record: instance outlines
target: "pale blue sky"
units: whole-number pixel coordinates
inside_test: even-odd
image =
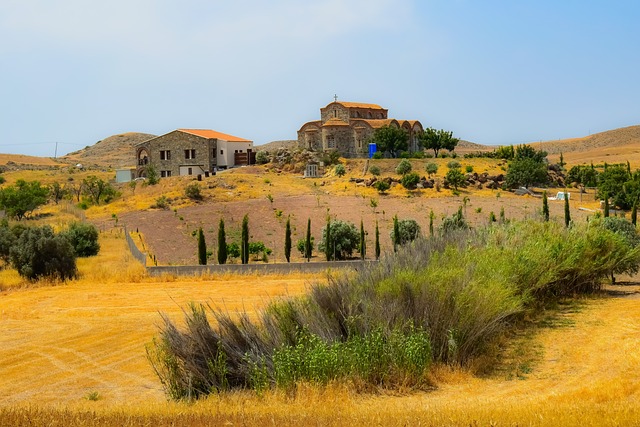
[[[424,125],[452,130],[457,137],[484,144],[508,144],[572,137],[640,123],[640,1],[627,1],[367,0],[263,1],[151,0],[0,0],[0,136],[0,152],[53,156],[56,141],[59,154],[81,148],[111,135],[131,131],[161,134],[177,128],[209,128],[254,140],[257,145],[280,139],[294,139],[302,123],[319,118],[319,108],[332,101],[334,94],[346,101],[377,103],[388,109],[390,117],[420,120]]]

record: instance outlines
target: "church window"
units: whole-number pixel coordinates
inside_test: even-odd
[[[334,149],[336,148],[335,139],[333,135],[329,135],[328,137],[327,135],[327,148],[330,149]]]

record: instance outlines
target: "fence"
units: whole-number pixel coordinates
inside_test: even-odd
[[[124,228],[124,232],[127,243],[131,253],[138,261],[142,263],[142,265],[146,267],[146,261],[147,257],[146,254],[139,250],[128,231],[126,225]]]

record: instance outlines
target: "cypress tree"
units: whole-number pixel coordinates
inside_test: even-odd
[[[627,164],[627,172],[630,177],[632,175],[631,170],[630,163],[627,159],[626,166]]]
[[[569,227],[569,225],[571,221],[569,205],[569,195],[565,190],[564,197],[564,209],[565,223],[565,227]]]
[[[435,213],[431,209],[429,216],[429,230],[430,236],[433,236],[434,234],[434,225]]]
[[[506,220],[504,207],[502,205],[500,212],[500,223],[505,223]]]
[[[636,226],[637,218],[637,199],[635,199],[632,208],[631,217],[631,221],[634,226]]]
[[[377,261],[380,257],[380,250],[379,231],[378,222],[376,219],[375,238],[375,255]]]
[[[199,265],[206,265],[207,263],[207,251],[205,239],[204,234],[202,228],[198,228],[198,259]]]
[[[285,236],[285,244],[284,251],[287,262],[290,262],[291,244],[291,233],[290,218],[289,216],[286,223]]]
[[[305,257],[309,262],[312,255],[311,236],[311,221],[309,217],[307,227],[305,245]]]
[[[242,223],[241,240],[241,260],[242,264],[248,264],[249,254],[249,235],[248,218],[248,214],[244,215]]]
[[[547,193],[545,190],[543,193],[543,205],[542,210],[544,221],[547,222],[549,221],[549,209],[548,202]]]
[[[332,245],[331,238],[331,222],[329,214],[327,217],[326,231],[325,238],[325,245],[326,259],[327,261],[331,261],[332,257],[331,250]]]
[[[609,199],[608,194],[605,194],[604,201],[604,211],[603,215],[605,218],[610,216],[609,208]]]
[[[366,246],[365,233],[363,225],[363,221],[361,218],[360,231],[360,254],[361,260],[364,260],[366,255]]]
[[[218,238],[218,252],[217,256],[219,264],[226,264],[227,259],[228,255],[227,249],[225,227],[224,220],[225,219],[221,218],[219,223]]]
[[[397,214],[396,214],[393,219],[393,240],[394,252],[397,252],[398,245],[400,237],[399,229],[399,225],[398,221]]]

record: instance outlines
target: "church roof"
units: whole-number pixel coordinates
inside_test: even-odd
[[[380,106],[376,104],[361,103],[336,101],[335,103],[339,104],[347,108],[357,108],[376,109],[382,110],[384,109]]]
[[[390,125],[394,120],[395,119],[364,119],[363,121],[367,122],[372,128],[379,128],[381,127]]]
[[[350,125],[346,122],[338,118],[332,117],[334,118],[331,118],[324,123],[323,126],[348,126]]]
[[[218,139],[230,142],[253,142],[249,140],[215,131],[216,130],[198,129],[178,129],[178,131],[187,133],[209,139]]]

